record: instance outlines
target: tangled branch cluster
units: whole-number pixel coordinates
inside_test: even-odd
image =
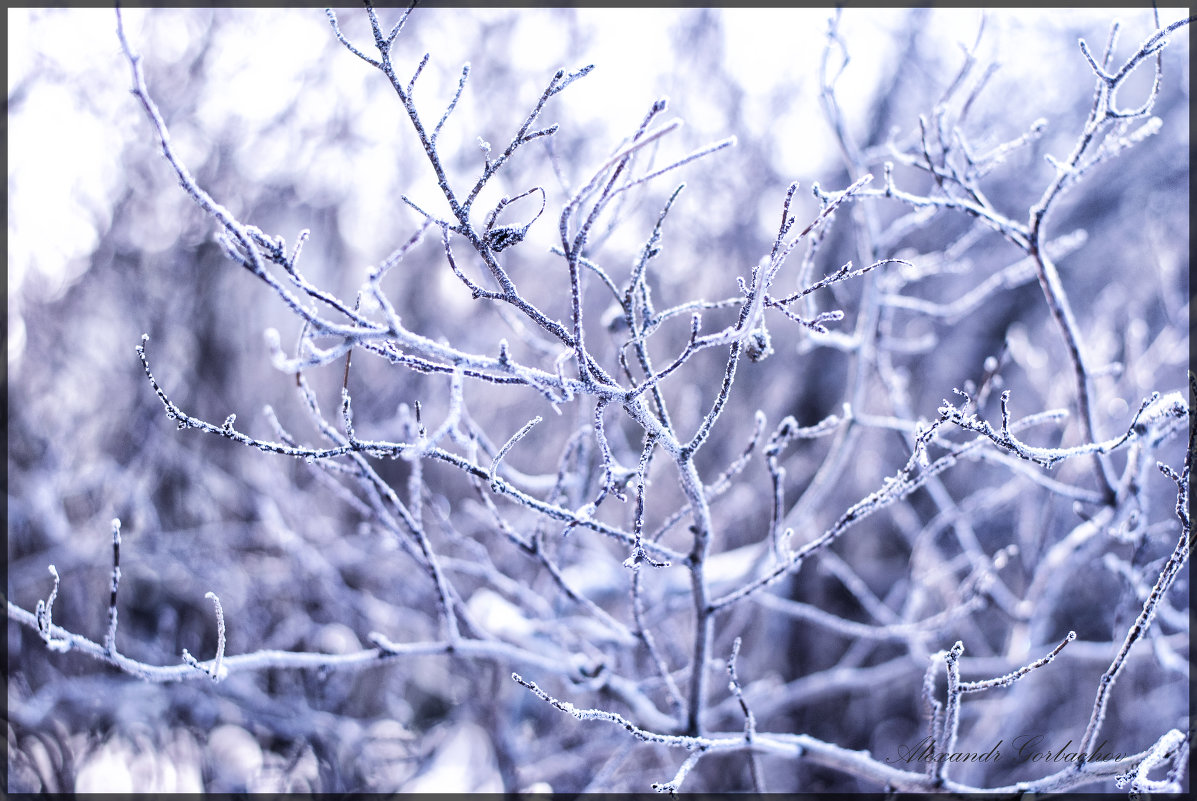
[[[554,73],[502,149],[486,145],[476,176],[464,181],[437,143],[469,85],[470,67],[432,115],[415,99],[428,54],[412,69],[403,34],[411,8],[389,27],[368,7],[369,41],[348,37],[330,9],[327,21],[341,45],[388,81],[435,177],[439,197],[403,196],[416,222],[348,300],[308,279],[302,266],[307,229],[291,244],[241,219],[208,193],[185,166],[149,88],[140,56],[119,27],[136,94],[183,189],[215,225],[222,250],[293,314],[299,335],[289,351],[276,330],[267,337],[274,367],[290,377],[319,441],[308,441],[267,407],[268,437],[228,418],[212,423],[178,405],[151,366],[148,335],[137,347],[146,379],[176,427],[299,461],[404,553],[414,570],[393,609],[427,623],[368,632],[369,647],[342,653],[268,649],[226,654],[225,628],[253,610],[225,608],[212,588],[219,642],[213,657],[160,666],[131,658],[117,649],[120,521],[115,519],[108,628],[101,643],[64,629],[51,619],[60,581],[32,613],[9,600],[8,617],[36,632],[53,651],[81,651],[144,681],[231,681],[269,671],[401,671],[406,660],[431,655],[465,673],[491,663],[509,678],[506,735],[528,752],[513,790],[538,781],[560,788],[577,772],[544,765],[574,750],[569,733],[535,751],[516,711],[546,730],[573,725],[553,709],[581,721],[576,738],[604,729],[596,747],[610,760],[625,738],[683,756],[652,788],[677,793],[706,760],[731,755],[756,791],[776,787],[777,766],[796,762],[894,791],[1048,792],[1093,786],[1176,791],[1183,783],[1192,731],[1161,716],[1155,740],[1122,743],[1116,758],[1102,744],[1116,680],[1149,645],[1189,669],[1174,587],[1189,559],[1194,384],[1158,387],[1113,437],[1099,435],[1094,357],[1057,265],[1085,240],[1051,230],[1049,213],[1085,174],[1153,134],[1165,44],[1189,19],[1161,28],[1117,66],[1113,34],[1100,60],[1080,42],[1098,88],[1075,145],[1020,221],[987,199],[985,180],[1045,134],[1044,121],[983,153],[968,139],[968,114],[983,86],[973,53],[912,139],[869,152],[853,142],[836,99],[836,56],[848,53],[832,23],[821,76],[824,110],[844,154],[847,179],[839,191],[813,185],[814,213],[802,215],[797,182],[778,197],[780,223],[753,265],[727,265],[737,291],[720,300],[663,298],[654,274],[669,258],[671,212],[684,203],[683,184],[669,189],[631,263],[608,259],[603,246],[629,199],[720,156],[734,138],[670,156],[679,121],[664,121],[664,99],[558,204],[551,188],[526,185],[486,206],[514,159],[534,158],[562,127],[541,121],[552,101],[593,69]],[[999,784],[983,774],[960,775],[954,759],[905,760],[806,732],[790,709],[874,686],[917,700],[923,735],[938,755],[973,750],[997,724],[976,722],[965,700],[1022,698],[1020,710],[1043,706],[1045,675],[1098,663],[1106,670],[1088,689],[1092,705],[1064,768]],[[1008,348],[985,359],[980,379],[949,388],[939,409],[921,408],[900,365],[903,314],[949,326],[1034,278],[1072,380],[1066,409],[1015,414],[1023,399],[1002,378],[1015,370]],[[473,304],[495,306],[514,334],[484,351],[420,332],[403,314],[404,266],[431,243]],[[818,419],[768,418],[740,378],[818,348],[841,354],[849,366],[840,408]],[[1123,576],[1136,594],[1137,612],[1116,640],[1083,639],[1064,589],[1070,575],[1101,563]],[[423,377],[441,401],[435,414],[413,396],[392,422],[361,418],[355,368],[366,357]],[[1028,491],[1075,510],[1033,553],[974,524]],[[990,231],[1015,253],[1007,269],[978,279],[954,301],[927,300],[917,289]],[[902,455],[865,494],[842,506],[837,487],[852,481],[865,435],[879,432],[901,442]],[[878,521],[899,505],[922,509],[900,537],[906,571],[885,577],[864,562],[865,540],[898,535]],[[919,254],[905,238],[947,214],[969,221],[965,234],[942,254]],[[1147,492],[1161,447],[1187,435],[1182,465],[1157,467],[1176,489],[1164,524]],[[786,655],[769,652],[778,626],[793,627],[810,655],[803,672],[778,680]],[[555,274],[529,278],[530,231],[555,222]],[[1153,86],[1137,108],[1120,106],[1117,92],[1154,57]],[[736,449],[711,446],[727,419],[752,420],[750,438]],[[327,410],[308,377],[323,369],[342,377],[334,411]],[[497,392],[521,392],[527,417],[489,414],[487,400]],[[856,258],[823,267],[837,237],[851,237]],[[541,282],[557,285],[563,317],[539,301]],[[680,387],[712,387],[696,413]],[[773,382],[820,380],[778,367]],[[1141,557],[1164,540],[1175,545],[1163,560]],[[836,587],[825,605],[801,586]],[[949,480],[962,473],[987,483],[980,489]],[[611,777],[600,771],[586,786],[600,790]],[[808,469],[817,440],[824,440],[821,460]]]

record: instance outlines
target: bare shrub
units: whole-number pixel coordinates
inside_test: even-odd
[[[331,59],[350,59],[391,93],[391,110],[370,123],[403,125],[394,155],[401,193],[296,189],[320,179],[321,161],[285,163],[256,187],[235,170],[238,131],[189,132],[185,79],[236,24],[215,14],[162,93],[121,23],[117,27],[136,97],[169,169],[149,165],[144,136],[125,168],[190,199],[168,253],[195,252],[166,269],[129,234],[159,196],[131,180],[97,260],[132,268],[88,276],[56,306],[64,319],[91,320],[104,302],[145,325],[134,362],[102,380],[136,388],[104,413],[132,421],[127,431],[81,420],[108,385],[61,400],[43,384],[81,358],[30,325],[30,347],[63,363],[24,362],[10,414],[10,771],[22,789],[72,789],[87,730],[136,739],[134,721],[151,721],[151,748],[203,763],[207,789],[482,790],[1060,791],[1084,788],[1183,793],[1189,748],[1187,607],[1194,378],[1186,378],[1188,101],[1165,67],[1190,20],[1144,24],[1136,44],[1082,42],[1049,89],[1009,85],[978,56],[983,37],[949,57],[922,40],[925,16],[915,12],[861,134],[838,89],[854,48],[833,16],[818,71],[819,101],[842,164],[806,187],[776,172],[766,131],[692,142],[661,98],[611,140],[551,120],[562,97],[585,92],[590,65],[546,74],[538,86],[469,68],[438,75],[437,59],[414,49],[421,11],[346,14],[327,12]],[[314,152],[358,157],[354,115],[334,110]],[[356,238],[351,208],[386,207],[393,227]],[[76,439],[56,442],[30,405],[46,397]],[[74,449],[99,457],[80,484],[54,465]],[[188,165],[179,139],[214,137],[202,165]],[[708,85],[713,98],[739,97],[726,73]],[[1053,92],[1069,96],[1067,111],[1034,106]],[[502,36],[510,16],[480,26],[479,37]],[[281,132],[293,117],[285,103],[270,123]]]

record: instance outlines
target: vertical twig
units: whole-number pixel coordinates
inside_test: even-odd
[[[105,651],[111,656],[116,654],[115,638],[118,624],[117,597],[121,573],[119,565],[119,552],[121,540],[120,534],[121,522],[118,517],[112,520],[112,534],[113,564],[111,576],[109,605],[108,612],[108,625],[104,643]]]

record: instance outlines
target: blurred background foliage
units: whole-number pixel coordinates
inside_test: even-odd
[[[397,641],[436,637],[427,582],[354,503],[329,489],[308,466],[174,428],[145,379],[133,349],[145,331],[156,376],[182,409],[215,422],[235,411],[240,430],[273,439],[262,410],[267,403],[300,441],[317,441],[288,377],[272,369],[262,331],[277,327],[286,345],[299,329],[279,300],[224,258],[208,221],[178,187],[133,96],[110,10],[9,10],[7,598],[29,609],[49,592],[51,562],[64,577],[54,622],[99,640],[105,621],[112,517],[123,520],[120,649],[154,665],[215,651],[215,625],[204,592],[217,591],[229,618],[229,650],[357,650],[374,629]],[[739,144],[627,199],[600,252],[603,265],[621,282],[678,179],[688,184],[668,222],[651,282],[658,305],[737,296],[736,282],[771,246],[787,185],[797,179],[799,226],[818,212],[810,184],[838,190],[852,181],[818,103],[827,11],[432,8],[415,12],[396,50],[404,74],[431,52],[414,96],[425,116],[436,120],[469,60],[471,81],[439,144],[457,183],[472,183],[483,161],[478,138],[501,150],[556,70],[596,63],[596,72],[551,101],[542,120],[562,130],[521,152],[477,206],[541,185],[549,208],[520,249],[511,274],[548,315],[568,318],[567,278],[553,246],[558,208],[665,94],[686,125],[662,146],[661,161],[732,134]],[[346,676],[274,671],[221,684],[145,685],[76,654],[51,655],[33,633],[9,623],[9,790],[115,789],[112,776],[128,776],[134,789],[515,790],[543,781],[560,790],[640,790],[675,771],[677,756],[568,719],[531,698],[497,665],[427,658]],[[242,220],[288,240],[312,230],[299,265],[314,284],[351,299],[367,272],[413,234],[420,221],[399,194],[440,213],[433,175],[398,102],[382,77],[340,47],[320,10],[128,10],[127,27],[175,143],[200,185]],[[1189,100],[1187,33],[1166,50],[1158,135],[1097,169],[1062,199],[1047,225],[1079,244],[1059,263],[1094,365],[1124,365],[1096,380],[1098,430],[1115,436],[1150,391],[1182,389],[1188,352]],[[1043,155],[1069,153],[1092,99],[1092,78],[1074,43],[1104,44],[1110,14],[1070,12],[989,15],[977,57],[999,63],[965,125],[979,151],[1016,137],[1042,116],[1046,134],[1014,155],[983,184],[993,204],[1019,221],[1053,175]],[[1008,344],[1002,374],[1016,414],[1071,406],[1074,392],[1060,338],[1033,277],[953,321],[891,309],[882,346],[924,420]],[[837,86],[850,137],[879,166],[888,141],[906,142],[955,77],[981,18],[973,11],[845,11],[839,29],[850,57]],[[771,326],[776,354],[739,372],[730,407],[698,464],[708,481],[745,447],[759,407],[772,425],[789,413],[806,426],[840,410],[852,362],[779,318]],[[874,752],[919,739],[919,662],[873,686],[779,703],[761,730],[798,731]],[[438,237],[429,235],[388,278],[389,295],[409,329],[492,354],[501,335],[524,347],[492,304],[476,304],[445,265]],[[973,221],[944,213],[914,228],[882,254],[943,268],[921,280],[886,267],[876,286],[933,303],[951,302],[1020,257],[999,235],[983,232],[953,252]],[[721,620],[717,654],[739,633],[746,638],[741,674],[779,686],[838,664],[883,665],[899,648],[865,648],[782,619],[757,627],[740,610]],[[1069,525],[1067,505],[1050,498],[1020,503],[1006,467],[978,463],[944,477],[989,551],[1013,540],[1032,561]],[[879,593],[904,591],[915,535],[935,518],[937,506],[920,492],[835,547]],[[485,559],[552,600],[551,585],[504,549],[468,484],[447,469],[428,467],[431,501],[462,537],[444,547],[463,562]],[[430,421],[444,414],[444,380],[403,372],[359,355],[350,376],[360,434],[398,437],[398,405],[420,400]],[[799,539],[811,538],[905,462],[904,440],[882,429],[867,429],[845,477],[819,501]],[[1029,729],[1083,724],[1102,663],[1042,675],[1018,707]],[[769,522],[768,475],[758,461],[714,508],[723,552],[758,540]],[[1049,639],[1076,627],[1082,639],[1108,640],[1136,609],[1130,590],[1105,573],[1074,599],[1081,622],[1050,621]],[[1138,688],[1129,677],[1110,726],[1135,751],[1155,729],[1130,700],[1178,710],[1187,696],[1185,676]],[[708,350],[665,388],[681,430],[692,430],[715,395],[724,356]],[[469,409],[498,444],[547,404],[483,385],[466,390]],[[823,567],[806,566],[788,594],[847,617],[861,609]],[[553,471],[533,456],[557,452],[577,421],[569,412],[537,429],[507,460],[524,471]],[[842,212],[816,257],[815,279],[860,256],[856,212]],[[855,780],[807,766],[774,766],[776,789],[863,790]],[[795,444],[787,461],[787,498],[798,499],[830,444],[819,438]],[[1167,552],[1172,535],[1168,482],[1153,475],[1151,523],[1145,562]],[[743,790],[748,779],[742,759],[704,761],[694,786]],[[965,628],[971,654],[999,654],[1005,622]],[[843,308],[851,332],[859,289],[846,283],[818,297],[819,309]],[[622,463],[635,465],[640,432],[608,415]],[[648,510],[658,524],[681,498],[663,471]],[[341,369],[309,373],[327,411],[335,408]],[[684,316],[653,342],[661,364],[686,341]],[[1124,48],[1153,30],[1148,11],[1124,13]],[[355,8],[338,15],[349,38],[367,41],[367,18]],[[870,412],[887,415],[887,385],[869,378]],[[898,185],[927,192],[926,175],[898,166]],[[1054,479],[1084,483],[1087,461],[1058,467]],[[877,202],[874,213],[883,226],[909,210]],[[613,553],[606,544],[570,541],[559,548]],[[401,483],[408,467],[399,462],[379,469]],[[594,332],[606,306],[591,292]]]

